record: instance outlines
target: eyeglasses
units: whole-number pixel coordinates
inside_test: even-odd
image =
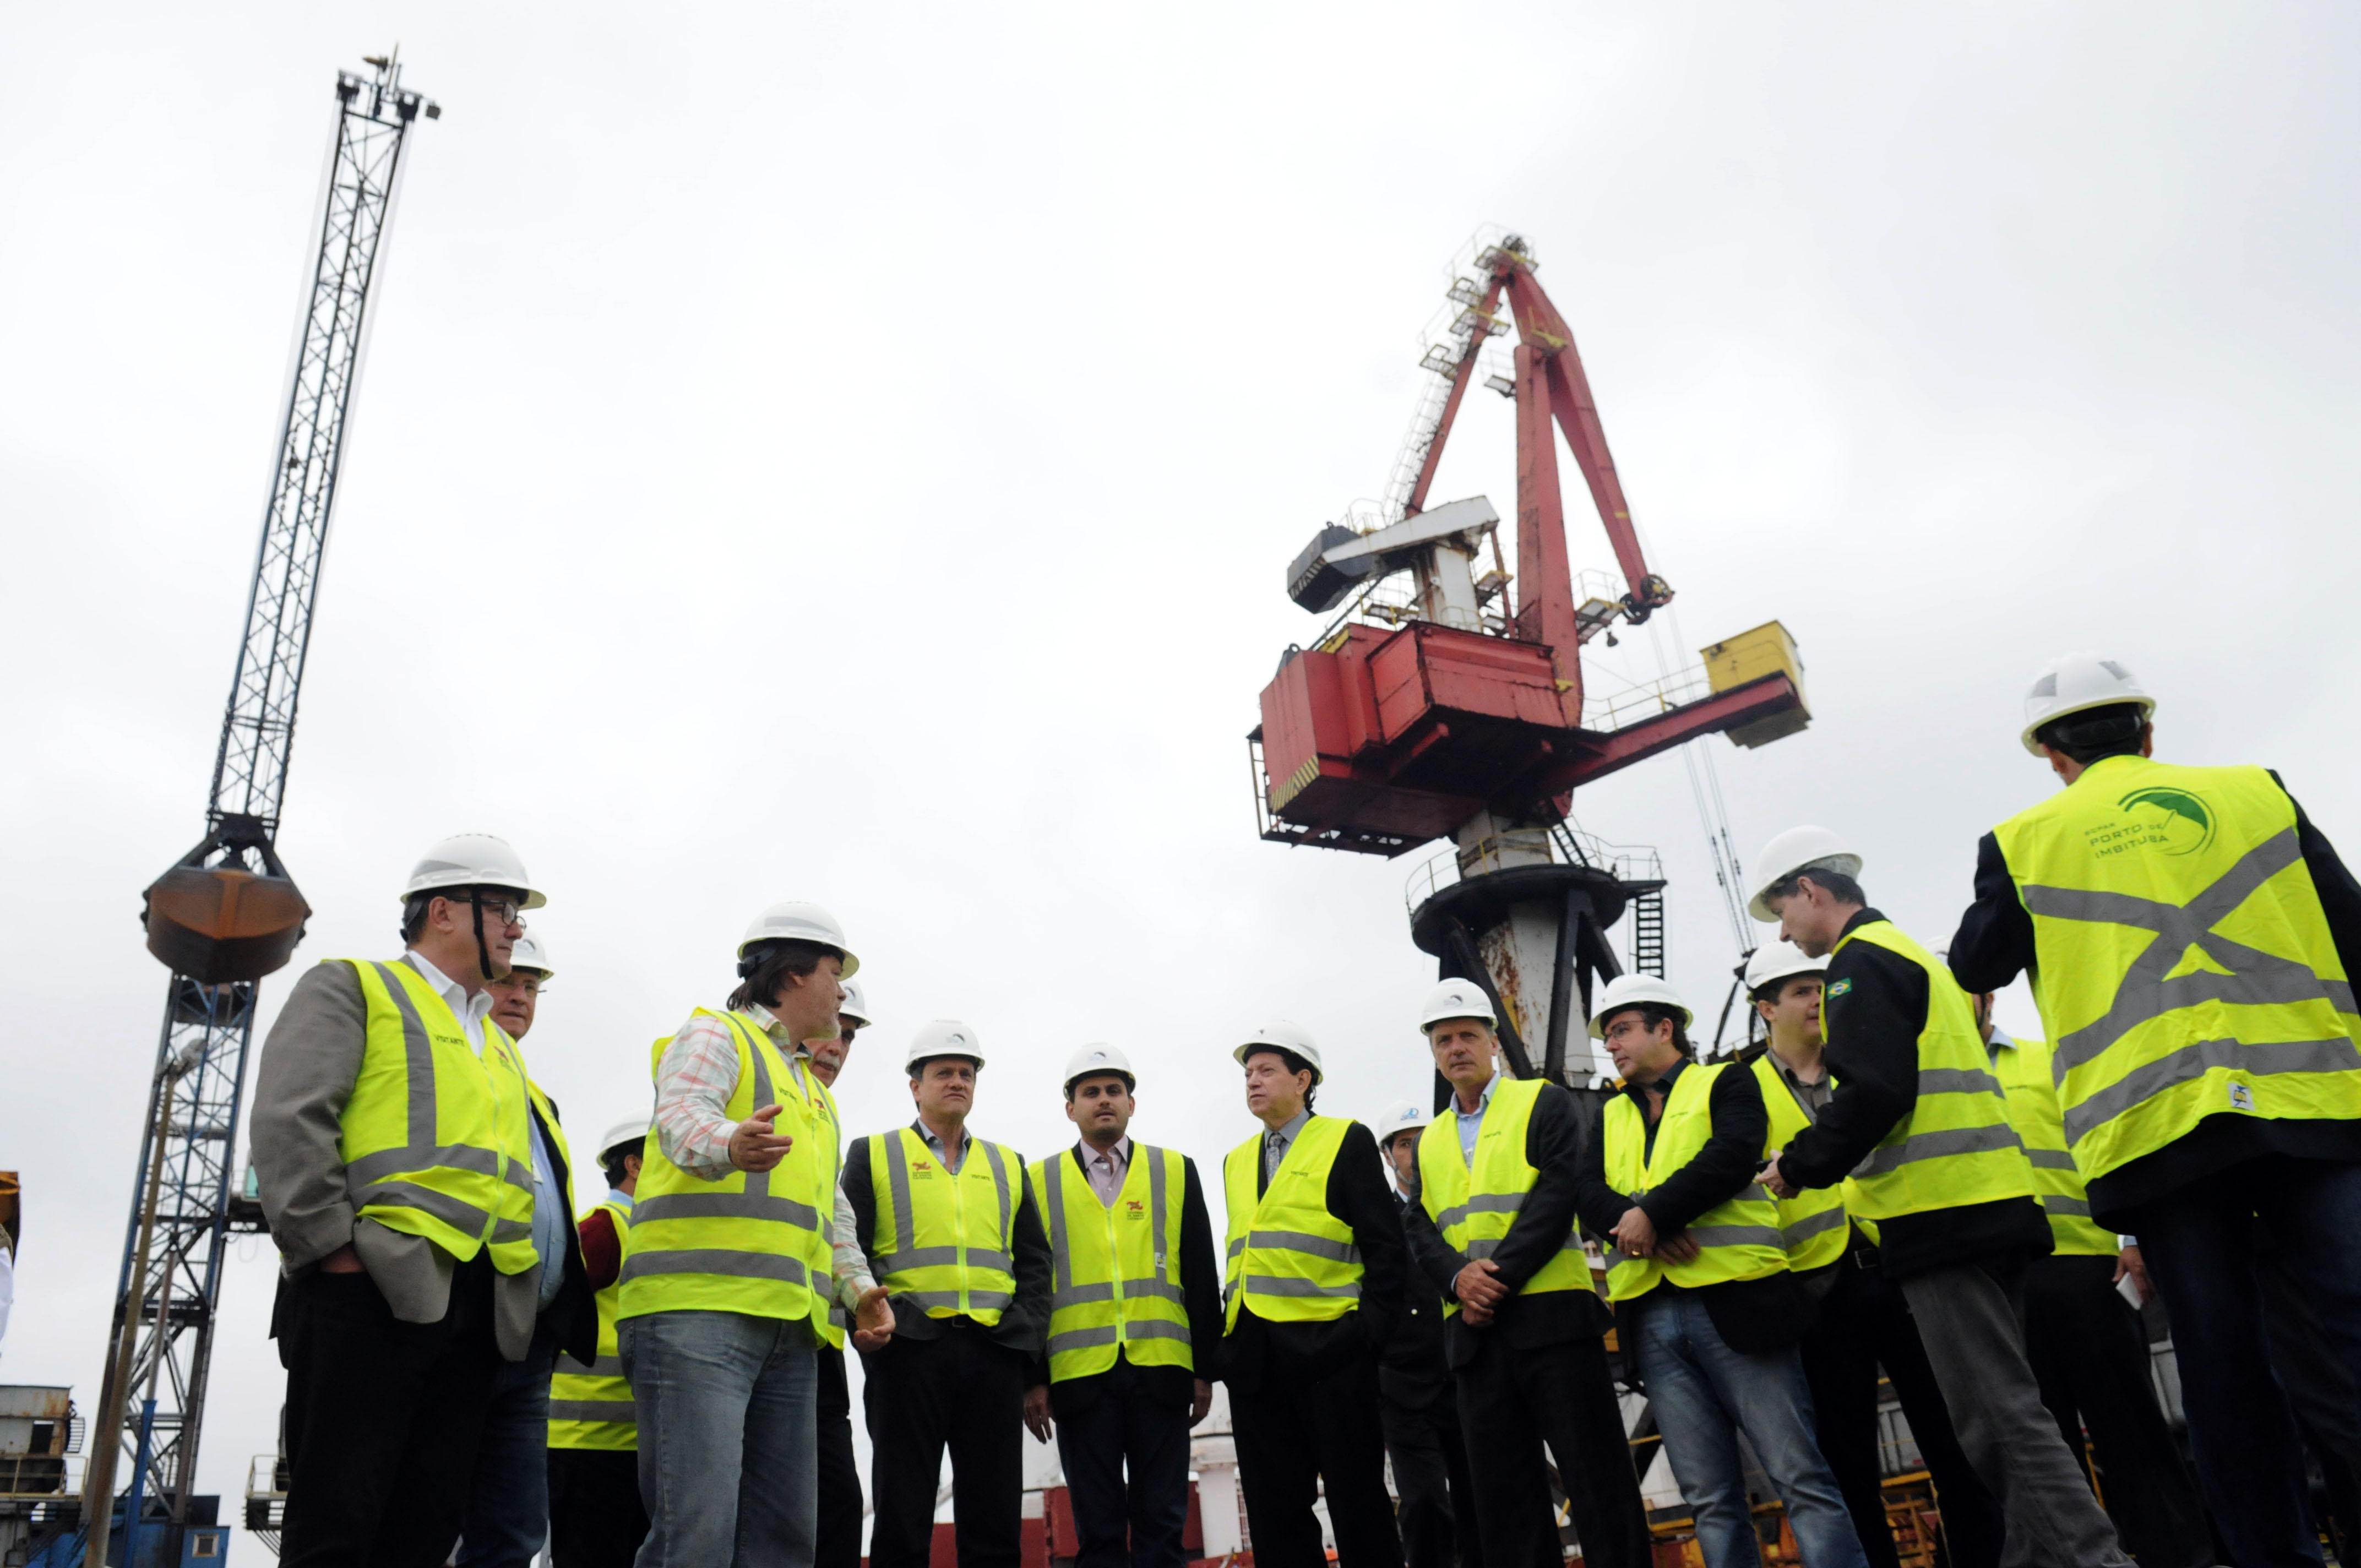
[[[514,926],[522,929],[522,906],[512,899],[485,897],[479,905],[483,913],[504,926]],[[467,896],[446,894],[440,895],[456,906],[468,905],[471,902]]]

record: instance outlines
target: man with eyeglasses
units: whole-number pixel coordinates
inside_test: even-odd
[[[544,903],[511,847],[496,837],[470,833],[438,842],[416,866],[402,894],[404,954],[395,961],[326,960],[298,980],[264,1046],[250,1135],[262,1205],[283,1266],[272,1327],[289,1378],[284,1419],[291,1484],[281,1560],[301,1568],[368,1562],[387,1568],[428,1568],[445,1562],[459,1531],[485,1419],[502,1365],[532,1353],[548,1275],[534,1239],[536,1141],[523,1057],[492,1014],[490,985],[509,972],[525,912]]]

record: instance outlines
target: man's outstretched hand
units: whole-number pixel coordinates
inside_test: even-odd
[[[775,1134],[774,1120],[783,1107],[776,1102],[760,1107],[732,1130],[729,1142],[729,1152],[732,1165],[741,1171],[758,1173],[774,1169],[793,1147],[793,1136]]]

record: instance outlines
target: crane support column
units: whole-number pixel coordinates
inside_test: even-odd
[[[278,859],[275,846],[312,616],[368,323],[368,298],[401,179],[407,135],[418,117],[439,118],[439,105],[401,84],[398,60],[371,58],[369,75],[339,71],[334,154],[303,327],[253,576],[245,631],[221,732],[203,839],[147,892],[148,947],[171,970],[83,1499],[84,1563],[104,1564],[113,1535],[117,1472],[126,1457],[146,1467],[127,1488],[148,1518],[125,1524],[165,1530],[159,1561],[179,1563],[194,1486],[222,1263],[229,1233],[260,1228],[258,1212],[242,1203],[235,1148],[259,980],[290,959],[309,911]]]

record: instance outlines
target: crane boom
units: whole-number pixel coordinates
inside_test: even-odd
[[[339,71],[334,152],[308,301],[251,587],[247,622],[221,732],[203,839],[148,891],[148,948],[171,969],[83,1504],[87,1563],[105,1563],[115,1513],[113,1493],[119,1459],[132,1461],[122,1512],[126,1531],[164,1527],[162,1562],[180,1562],[196,1472],[222,1263],[229,1233],[260,1228],[252,1203],[240,1204],[234,1150],[260,979],[290,959],[309,911],[279,861],[275,847],[314,602],[368,321],[369,294],[402,170],[407,135],[418,117],[439,118],[440,106],[401,85],[397,59],[370,59],[370,74]]]

